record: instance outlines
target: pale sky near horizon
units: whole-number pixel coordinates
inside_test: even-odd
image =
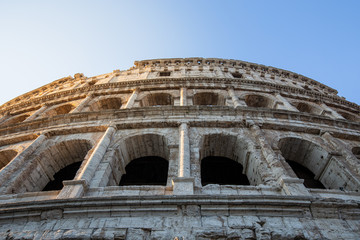
[[[177,57],[211,57],[242,60],[276,67],[292,71],[314,79],[339,91],[339,95],[352,102],[359,104],[360,71],[360,0],[339,1],[331,0],[275,0],[271,1],[265,0],[230,0],[164,1],[160,0],[146,1],[113,1],[109,0],[101,1],[70,0],[64,1],[10,1],[0,0],[0,73],[1,79],[0,104],[27,92],[60,78],[80,72],[89,77],[110,72],[116,69],[124,70],[132,66],[135,60]]]

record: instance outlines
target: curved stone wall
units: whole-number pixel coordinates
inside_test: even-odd
[[[189,58],[185,59],[162,59],[137,61],[132,68],[92,77],[86,77],[80,73],[60,79],[9,101],[0,107],[0,237],[19,239],[354,239],[360,238],[360,160],[360,107],[336,95],[336,90],[309,78],[285,70],[236,60]],[[142,173],[131,177],[142,176],[139,185],[120,183],[130,163]],[[158,174],[167,177],[166,184],[155,184]],[[63,181],[63,188],[51,189],[53,181]],[[167,171],[157,169],[157,164],[167,167]],[[72,174],[65,176],[60,170],[65,169]],[[203,185],[201,179],[212,179]]]

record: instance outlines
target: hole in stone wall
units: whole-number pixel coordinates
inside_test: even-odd
[[[293,161],[287,160],[287,162],[290,166],[297,176],[299,178],[304,180],[304,183],[305,187],[310,188],[325,189],[324,185],[319,181],[314,179],[315,175],[307,168],[298,163]]]
[[[235,78],[243,78],[243,75],[240,73],[232,73],[232,76]]]
[[[0,151],[0,170],[4,167],[17,155],[17,151],[13,150],[2,150],[4,151]]]
[[[61,183],[65,180],[72,180],[75,176],[82,162],[80,161],[81,162],[76,162],[69,165],[57,172],[54,176],[54,180],[50,181],[44,188],[42,191],[46,191],[61,190],[63,187],[63,183]]]
[[[143,157],[132,160],[125,168],[127,174],[123,174],[119,186],[135,185],[166,185],[168,172],[168,161],[163,158],[155,156],[150,156],[146,157]]]
[[[242,165],[235,161],[225,157],[221,157],[209,156],[201,160],[201,182],[203,186],[208,184],[231,185],[250,185],[249,181],[246,175],[242,174],[243,169]]]
[[[159,76],[163,77],[164,76],[170,76],[171,74],[171,72],[167,71],[163,71],[165,72],[161,72],[160,71]]]
[[[247,106],[252,107],[257,107],[270,108],[270,100],[267,98],[263,96],[259,95],[248,95],[245,97],[245,101],[247,105]]]

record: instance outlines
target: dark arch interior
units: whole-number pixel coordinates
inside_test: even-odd
[[[263,108],[269,107],[269,100],[266,98],[262,96],[258,95],[248,95],[245,97],[245,101],[247,105],[247,106],[252,107],[265,107]]]
[[[119,186],[136,185],[166,185],[168,172],[168,161],[163,158],[155,156],[149,156],[145,157],[141,157],[133,160],[125,167],[126,173],[127,174],[123,174]]]
[[[204,92],[206,93],[198,93],[194,95],[194,105],[219,105],[219,98],[218,94],[214,93]]]
[[[314,175],[315,176],[309,169],[294,161],[287,160],[288,163],[297,176],[299,178],[304,180],[304,183],[305,187],[310,188],[312,188],[325,189],[324,185],[319,181],[314,179]]]
[[[101,110],[120,109],[122,105],[121,99],[119,98],[106,98],[108,99],[103,99],[91,105],[92,110],[98,111]]]
[[[301,112],[311,113],[312,111],[311,107],[307,104],[303,103],[298,103],[297,105],[296,103],[296,108]]]
[[[63,186],[62,182],[65,180],[72,180],[75,176],[82,162],[81,160],[80,162],[76,162],[69,165],[65,167],[59,171],[54,175],[54,180],[50,181],[45,187],[43,190],[44,191],[62,190]]]
[[[0,170],[8,164],[17,154],[18,153],[14,150],[3,150],[5,151],[0,151]]]
[[[172,95],[165,93],[156,93],[154,94],[150,94],[144,98],[141,102],[141,106],[152,106],[169,105],[173,105],[173,99]]]
[[[352,149],[352,153],[359,159],[360,159],[360,147],[355,147]]]
[[[3,125],[6,126],[22,122],[27,119],[30,115],[26,114],[27,115],[21,115],[17,117],[12,118],[6,121],[5,121]]]
[[[338,113],[346,119],[352,121],[358,121],[358,119],[355,115],[348,113],[344,112],[340,112]]]
[[[201,162],[201,182],[203,186],[209,184],[232,185],[250,185],[249,181],[246,175],[242,174],[243,169],[242,165],[235,161],[225,157],[218,157],[210,156],[204,158]]]

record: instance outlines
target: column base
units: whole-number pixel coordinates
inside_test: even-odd
[[[293,178],[281,178],[280,180],[280,184],[282,188],[282,191],[287,195],[310,195],[310,193],[307,188],[303,185],[304,180],[303,179]]]
[[[177,177],[179,178],[174,178],[172,179],[173,191],[173,195],[193,195],[194,193],[194,178]]]
[[[79,198],[83,196],[85,192],[86,188],[86,181],[84,180],[70,180],[66,181],[62,181],[64,186],[60,192],[57,197],[58,199],[71,198]]]

